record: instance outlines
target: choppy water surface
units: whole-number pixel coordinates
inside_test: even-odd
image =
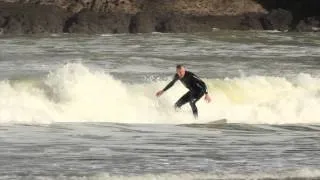
[[[0,37],[0,179],[196,179],[251,179],[320,178],[320,128],[319,124],[320,94],[320,39],[317,33],[298,33],[217,31],[205,34],[168,34],[72,35],[52,35],[8,37]],[[176,113],[172,108],[173,104],[186,90],[179,82],[160,98],[155,98],[155,92],[165,86],[172,77],[177,63],[182,63],[205,80],[208,86],[213,102],[208,104],[201,100],[197,103],[200,115],[198,120],[193,119],[188,104]],[[227,123],[205,124],[218,119],[227,119]],[[194,125],[181,126],[179,124],[204,123],[200,126]]]

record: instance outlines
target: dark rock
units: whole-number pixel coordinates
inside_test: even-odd
[[[133,17],[131,21],[130,32],[143,32],[141,33],[150,32],[174,32],[172,33],[179,32],[211,32],[214,28],[221,29],[240,29],[242,18],[242,16],[199,16],[189,15],[177,13],[171,13],[161,14],[163,13],[156,14],[152,13],[142,12]]]
[[[84,10],[73,16],[68,19],[64,27],[64,32],[77,33],[129,33],[129,29],[131,17],[132,16],[128,14],[118,13],[100,13]]]
[[[129,27],[129,32],[132,33],[138,33],[138,20],[136,15],[135,15],[131,17]]]
[[[261,18],[263,28],[266,30],[275,30],[286,31],[290,29],[290,26],[292,22],[293,18],[292,14],[288,11],[283,9],[274,9],[268,14],[264,17]]]
[[[8,21],[8,18],[1,16],[0,15],[0,27],[2,27],[6,25]],[[0,14],[1,15],[1,12]]]
[[[241,20],[240,24],[241,26],[241,28],[239,29],[246,30],[263,30],[263,27],[260,20],[263,15],[264,14],[258,13],[247,13],[249,14],[245,14]]]
[[[160,32],[208,32],[214,29],[260,30],[264,29],[269,30],[279,30],[284,31],[296,28],[299,31],[316,31],[319,27],[319,0],[241,0],[221,0],[217,1],[207,0],[196,1],[192,0],[99,0],[2,0],[0,3],[0,27],[3,33],[25,34],[26,33],[59,33],[63,32],[74,33],[129,33]]]
[[[320,5],[320,1],[318,0],[255,0],[255,1],[263,6],[266,10],[271,11],[274,9],[280,9],[278,8],[284,9],[291,12],[293,14],[294,18],[300,20],[304,18],[309,17],[318,16],[320,12],[319,9]]]
[[[141,33],[154,32],[155,30],[155,24],[156,24],[155,20],[156,20],[154,15],[152,13],[151,16],[147,13],[145,12],[140,12],[133,16],[132,17],[130,23],[129,29],[131,33]]]
[[[315,31],[320,31],[320,16],[316,17],[309,17],[305,19],[300,21],[296,28],[298,32],[299,31],[310,31],[308,32]]]
[[[2,28],[4,34],[8,33],[17,34],[40,33],[61,33],[63,29],[63,25],[68,15],[65,11],[59,8],[54,6],[50,6],[30,4],[22,4],[4,3],[0,3],[0,28]]]
[[[240,29],[242,16],[191,16],[187,19],[193,23],[193,24],[191,27],[192,31],[201,31],[201,29],[206,32],[211,31],[214,29],[231,29],[235,30],[236,29]],[[185,24],[185,26],[188,26],[188,24]]]

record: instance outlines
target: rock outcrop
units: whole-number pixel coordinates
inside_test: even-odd
[[[29,4],[18,4],[4,3],[0,3],[0,26],[3,34],[18,34],[41,33],[62,33],[63,28],[64,24],[68,17],[68,13],[62,9],[58,7],[54,6],[43,5]]]
[[[318,17],[309,17],[304,19],[299,22],[296,28],[299,31],[306,31],[310,32],[315,31],[320,31],[320,16],[316,16]]]
[[[64,27],[64,32],[73,33],[129,33],[129,27],[131,19],[131,15],[130,14],[120,13],[98,13],[86,10],[82,10],[82,11],[76,14],[69,18]]]
[[[283,9],[273,9],[270,13],[264,16],[261,21],[263,28],[263,29],[270,30],[276,30],[285,31],[289,30],[293,20],[293,16],[292,16],[291,12]]]
[[[260,30],[301,31],[318,31],[320,27],[319,21],[320,13],[319,9],[320,5],[320,1],[316,0],[308,0],[306,1],[296,0],[193,0],[85,0],[3,0],[0,3],[0,27],[1,33],[6,34],[45,33],[127,33],[162,32],[208,32],[214,29]]]

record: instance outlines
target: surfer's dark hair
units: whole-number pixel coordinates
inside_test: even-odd
[[[181,64],[177,64],[179,65],[176,65],[176,69],[180,69],[185,66]]]

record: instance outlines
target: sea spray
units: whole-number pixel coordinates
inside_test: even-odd
[[[197,103],[199,111],[199,120],[194,120],[188,103],[176,112],[173,108],[173,104],[188,90],[179,82],[159,98],[155,97],[155,92],[161,89],[170,81],[171,76],[166,80],[157,80],[157,78],[146,78],[145,82],[133,83],[127,83],[107,73],[89,68],[79,63],[70,63],[57,69],[41,79],[13,81],[7,80],[0,83],[1,110],[0,115],[1,123],[43,123],[66,122],[105,122],[128,123],[150,123],[173,124],[199,122],[203,123],[219,119],[226,118],[231,123],[268,124],[319,123],[320,95],[320,79],[307,74],[299,74],[294,78],[290,80],[284,77],[258,76],[252,76],[235,78],[213,79],[204,79],[209,88],[209,93],[212,97],[212,102],[208,104],[202,99]]]

